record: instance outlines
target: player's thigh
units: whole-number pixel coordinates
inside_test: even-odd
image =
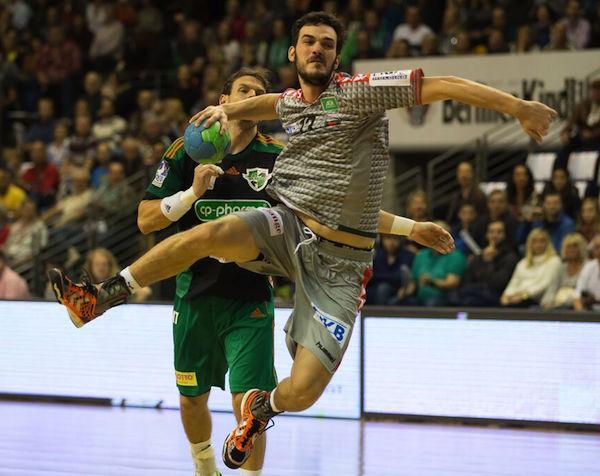
[[[248,390],[256,388],[268,391],[272,390],[277,385],[277,378],[274,366],[274,306],[272,301],[242,302],[230,301],[228,314],[230,320],[227,327],[222,330],[225,354],[229,368],[229,385],[232,393],[244,393]]]
[[[214,386],[224,388],[227,364],[220,339],[214,325],[212,314],[212,298],[204,296],[200,298],[190,300],[176,297],[174,303],[173,327],[174,359],[176,382],[180,394],[189,397],[195,397],[205,394]]]
[[[211,255],[217,257],[222,258],[228,261],[236,261],[243,262],[255,260],[258,256],[259,252],[249,226],[246,221],[237,216],[232,214],[202,226],[212,225],[210,236],[212,244],[211,249]]]

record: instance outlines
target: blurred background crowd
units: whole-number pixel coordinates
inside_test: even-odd
[[[107,277],[161,237],[142,237],[136,228],[135,208],[168,145],[182,134],[190,114],[218,101],[224,78],[243,65],[270,69],[274,92],[297,86],[295,68],[286,60],[292,22],[307,11],[320,9],[337,14],[349,30],[341,55],[341,70],[351,71],[353,60],[375,58],[398,58],[572,50],[600,47],[600,1],[427,0],[413,1],[378,0],[320,1],[229,0],[221,2],[131,0],[107,1],[2,0],[0,12],[0,298],[51,297],[42,276],[49,265],[78,269],[84,264],[96,282]],[[444,257],[395,237],[380,237],[368,302],[380,305],[445,305],[574,307],[582,310],[600,300],[600,237],[597,185],[590,183],[580,191],[570,180],[565,157],[575,150],[600,150],[600,80],[589,86],[589,97],[578,106],[563,132],[562,144],[549,183],[537,184],[527,165],[518,165],[500,188],[482,191],[471,163],[460,163],[455,174],[459,191],[443,209],[431,210],[426,193],[416,190],[406,200],[406,214],[416,220],[440,219],[457,239],[457,251]],[[140,299],[170,299],[170,287],[165,285],[141,295]],[[277,123],[264,125],[263,131],[285,137]],[[290,286],[280,286],[280,297],[290,298]]]

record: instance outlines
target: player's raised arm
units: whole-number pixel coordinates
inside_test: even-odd
[[[423,78],[421,90],[421,102],[425,104],[437,101],[454,100],[478,107],[491,109],[513,116],[519,120],[524,131],[539,144],[548,131],[549,125],[557,115],[556,111],[541,103],[534,101],[526,101],[515,97],[507,93],[479,83],[462,78],[450,76],[436,77]]]
[[[216,106],[209,106],[192,117],[189,122],[198,125],[206,120],[205,127],[210,127],[214,122],[220,121],[222,133],[227,127],[228,120],[248,120],[252,121],[271,120],[278,118],[275,107],[280,95],[279,93],[269,93],[246,99],[242,101],[223,104]]]

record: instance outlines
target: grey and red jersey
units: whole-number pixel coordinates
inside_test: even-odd
[[[289,137],[289,142],[277,159],[269,192],[289,207],[302,212],[333,229],[370,237],[376,236],[384,179],[389,166],[388,127],[385,110],[418,105],[421,101],[422,69],[402,71],[349,75],[342,73],[335,74],[327,87],[314,103],[305,102],[301,90],[289,89],[282,94],[276,105],[276,110]]]

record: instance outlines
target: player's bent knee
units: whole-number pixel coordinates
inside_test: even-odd
[[[319,381],[310,381],[307,379],[293,379],[292,377],[291,384],[294,401],[300,412],[310,407],[317,401],[327,385],[321,385]]]
[[[209,394],[207,393],[198,396],[191,397],[191,396],[180,395],[180,407],[182,412],[191,412],[195,413],[204,411],[208,411],[208,398]]]

